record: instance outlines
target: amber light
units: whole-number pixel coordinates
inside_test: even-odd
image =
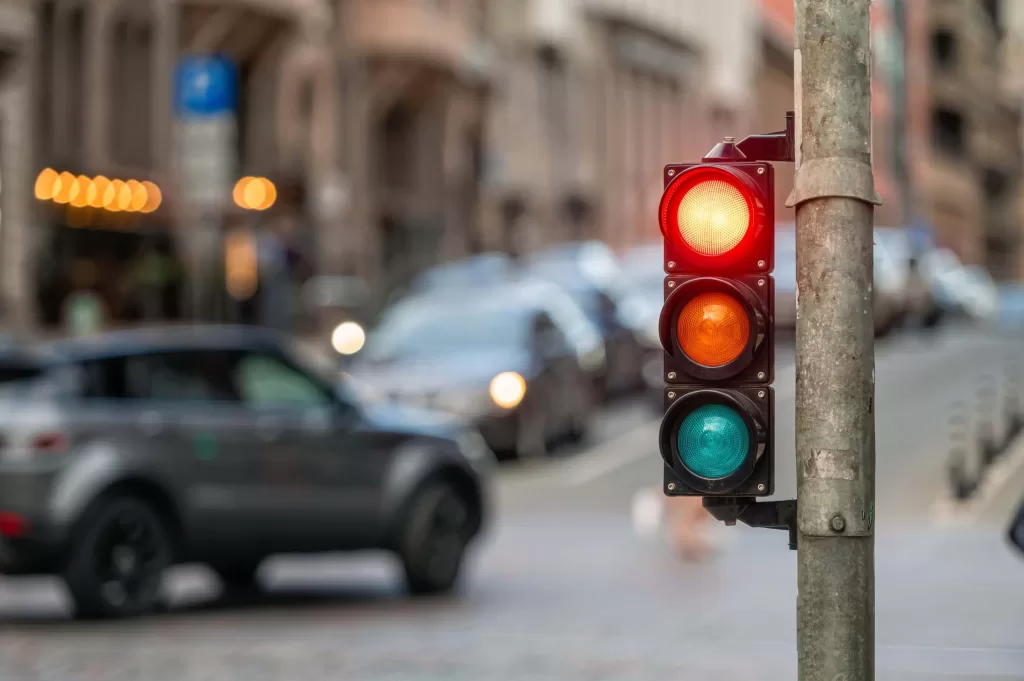
[[[101,175],[93,178],[82,175],[75,176],[66,171],[59,173],[50,167],[40,172],[36,180],[34,191],[35,197],[41,201],[51,201],[57,204],[67,204],[74,208],[82,209],[87,207],[114,212],[151,213],[158,209],[162,201],[161,191],[154,183],[147,181],[109,179]]]
[[[690,360],[706,367],[722,367],[736,360],[742,353],[750,338],[750,323],[745,307],[735,298],[725,293],[707,292],[693,297],[682,309],[677,320],[677,337],[680,348]]]
[[[706,180],[696,184],[688,190],[680,201],[677,212],[677,225],[681,238],[693,251],[706,256],[720,256],[737,247],[746,235],[751,223],[751,211],[747,200],[741,190],[732,184],[721,180]]]

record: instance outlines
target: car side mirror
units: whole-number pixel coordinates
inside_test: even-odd
[[[1022,553],[1024,553],[1024,502],[1018,509],[1008,531],[1008,537],[1011,543]]]

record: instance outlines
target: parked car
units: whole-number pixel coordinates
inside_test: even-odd
[[[604,385],[606,395],[612,396],[629,392],[640,387],[642,383],[642,367],[645,354],[642,323],[637,320],[628,307],[629,291],[622,281],[621,267],[614,254],[605,244],[595,241],[569,243],[530,254],[523,259],[522,271],[525,276],[551,282],[563,288],[584,312],[601,334],[605,344],[607,369]]]
[[[981,322],[991,322],[997,318],[999,307],[999,290],[985,269],[977,266],[965,267],[955,253],[948,249],[938,249],[927,254],[922,260],[922,267],[938,299],[948,313]]]
[[[161,575],[176,562],[209,564],[229,589],[254,590],[261,561],[274,554],[385,549],[400,557],[409,589],[415,592],[444,592],[455,586],[467,548],[486,526],[492,456],[477,431],[441,414],[361,401],[328,361],[322,363],[284,337],[256,328],[210,326],[110,333],[42,345],[1,363],[0,382],[2,448],[0,452],[0,571],[4,574],[54,574],[62,577],[81,616],[122,616],[146,613],[161,604]]]
[[[429,268],[418,275],[409,286],[409,292],[413,294],[423,294],[444,291],[459,291],[481,286],[495,285],[506,282],[514,276],[517,267],[509,255],[499,252],[490,252],[458,259]]]
[[[793,223],[780,226],[776,233],[775,248],[775,264],[773,275],[775,282],[775,306],[774,319],[776,328],[781,330],[794,331],[796,324],[796,295],[797,291],[796,272],[796,244],[795,231]]]
[[[350,370],[353,377],[367,394],[375,399],[425,406],[455,413],[475,424],[493,450],[503,455],[517,457],[544,456],[558,440],[580,441],[585,437],[595,409],[595,385],[604,368],[604,348],[598,332],[571,299],[560,288],[548,283],[524,281],[475,292],[442,294],[411,299],[386,314],[380,326],[369,335],[366,347]]]
[[[975,320],[987,323],[995,321],[998,315],[999,307],[999,294],[998,287],[986,269],[976,265],[964,267],[964,278],[962,290],[962,295],[966,309]]]
[[[643,330],[636,336],[644,349],[642,376],[645,393],[652,407],[659,413],[663,410],[664,390],[664,354],[659,333],[659,324],[664,298],[664,266],[663,245],[659,243],[637,247],[626,252],[621,258],[623,279],[630,291],[624,307],[634,319],[635,326]]]
[[[943,315],[943,309],[921,265],[921,257],[927,253],[917,253],[912,242],[910,233],[907,229],[897,228],[875,228],[875,250],[884,250],[884,255],[890,260],[897,274],[899,286],[903,291],[902,310],[895,322],[894,326],[909,325],[930,328],[937,326]]]
[[[902,270],[897,260],[886,246],[885,237],[879,237],[876,230],[873,258],[874,271],[873,286],[873,315],[876,334],[881,337],[889,333],[899,322],[907,307],[907,272]],[[774,315],[776,328],[782,330],[794,330],[796,325],[797,300],[796,237],[794,223],[784,223],[776,230],[775,245],[775,266],[773,273],[776,294]]]
[[[998,321],[1001,328],[1009,330],[1019,330],[1024,329],[1024,285],[1020,282],[1002,285],[999,290],[999,308]]]

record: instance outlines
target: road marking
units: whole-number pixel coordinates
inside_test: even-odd
[[[573,487],[587,484],[616,470],[641,459],[657,454],[656,428],[657,420],[651,419],[629,430],[615,438],[602,443],[578,459],[567,462],[560,482],[564,485]]]
[[[950,496],[942,497],[933,504],[930,513],[933,523],[942,526],[961,526],[975,524],[990,510],[997,497],[1004,489],[1009,481],[1017,475],[1024,467],[1024,435],[1019,435],[1009,446],[1001,458],[989,468],[983,478],[975,495],[965,501],[960,501]]]

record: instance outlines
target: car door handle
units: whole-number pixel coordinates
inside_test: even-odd
[[[153,411],[147,411],[140,414],[138,421],[138,426],[148,437],[155,437],[164,433],[166,428],[166,423],[164,418],[159,412]]]

